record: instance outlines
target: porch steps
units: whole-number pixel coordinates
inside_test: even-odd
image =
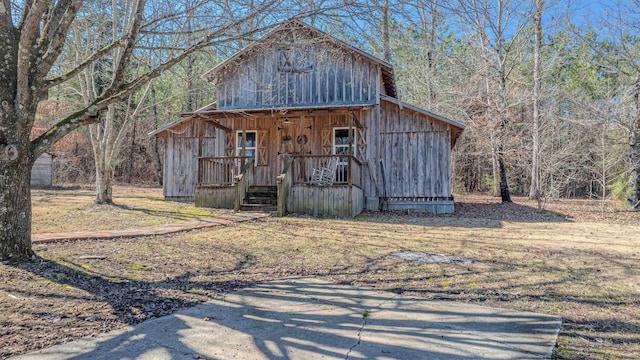
[[[246,197],[240,207],[240,211],[265,212],[270,213],[277,212],[277,186],[250,186],[247,192]]]

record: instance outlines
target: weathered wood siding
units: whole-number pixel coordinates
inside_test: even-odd
[[[450,132],[447,124],[417,112],[383,100],[381,104],[380,143],[380,153],[384,175],[384,187],[386,196],[393,198],[447,198],[451,196],[450,175]]]
[[[234,131],[225,137],[225,156],[236,155],[236,132],[244,130],[249,131],[256,131],[258,136],[258,153],[255,171],[255,185],[276,185],[276,179],[283,169],[286,159],[293,155],[330,155],[333,150],[333,128],[350,126],[350,114],[328,114],[314,115],[313,111],[308,115],[287,117],[288,122],[284,123],[285,118],[276,116],[257,116],[245,118],[232,118],[221,120],[222,124]],[[357,153],[359,157],[364,156],[366,149],[366,142],[367,134],[356,129]]]
[[[31,178],[30,183],[31,187],[38,188],[44,188],[52,186],[53,171],[53,156],[47,153],[43,153],[34,163],[32,169]]]
[[[163,192],[166,199],[193,199],[197,182],[198,156],[222,156],[220,143],[224,137],[223,133],[210,124],[196,120],[189,120],[171,129],[164,138],[165,144],[163,183]]]
[[[380,77],[379,73],[380,65],[353,52],[349,52],[328,41],[323,41],[304,32],[289,33],[285,32],[263,40],[261,44],[244,56],[228,64],[212,79],[216,85],[219,109],[227,109],[282,108],[287,107],[342,104],[375,103],[378,95]]]
[[[288,212],[294,214],[302,214],[311,215],[317,217],[334,217],[345,218],[354,217],[362,212],[364,203],[364,195],[360,188],[353,186],[317,186],[295,185],[290,188],[290,195],[288,198]]]
[[[195,190],[195,207],[204,207],[224,209],[234,209],[235,197],[236,191],[235,186],[232,185],[228,186],[198,186]]]

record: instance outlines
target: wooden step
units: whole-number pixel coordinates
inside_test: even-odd
[[[277,199],[277,193],[257,191],[247,191],[246,196],[246,198],[270,198]]]
[[[272,213],[276,213],[277,211],[277,206],[273,205],[261,204],[241,204],[240,206],[240,210],[243,211],[259,212]]]
[[[272,193],[276,193],[277,195],[277,186],[250,186],[248,190],[248,192],[259,192]]]
[[[273,205],[277,205],[277,197],[252,196],[248,196],[243,203],[248,204],[258,204]]]

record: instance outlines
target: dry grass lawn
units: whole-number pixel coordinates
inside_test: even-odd
[[[515,204],[499,205],[494,198],[478,196],[459,197],[458,214],[451,216],[439,216],[396,214],[365,214],[353,220],[332,220],[289,217],[164,237],[62,243],[34,246],[40,259],[20,265],[0,264],[0,357],[7,357],[160,316],[254,282],[293,276],[315,276],[332,281],[382,289],[419,297],[455,300],[563,316],[564,322],[553,357],[572,359],[640,359],[640,213],[610,212],[603,218],[596,203],[582,201],[567,201],[544,204],[547,210],[541,213],[523,199],[517,199]],[[430,264],[411,262],[390,256],[401,249],[477,259],[474,264]],[[165,211],[171,204],[159,201],[159,193],[137,189],[131,207]],[[50,205],[74,211],[79,209],[72,191],[58,197],[52,192],[34,196],[35,209],[39,197],[48,199]],[[65,211],[55,211],[55,216],[34,217],[34,227],[52,229],[57,217],[65,217]],[[201,211],[182,204],[184,213]],[[84,221],[95,222],[89,209]],[[139,198],[146,199],[145,206],[135,202]],[[160,221],[154,217],[140,221]],[[174,221],[170,214],[163,221]]]
[[[192,203],[169,201],[164,201],[162,195],[162,188],[149,188],[115,187],[114,192],[114,203],[118,206],[98,205],[93,204],[96,192],[88,189],[82,190],[32,190],[32,212],[33,220],[32,233],[62,232],[88,230],[110,230],[123,229],[131,227],[157,225],[219,215],[218,214],[227,210],[217,210],[194,207]]]

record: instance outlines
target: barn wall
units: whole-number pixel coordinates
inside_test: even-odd
[[[32,170],[30,183],[31,187],[38,188],[52,187],[53,164],[53,156],[47,153],[44,153],[37,159],[33,165]]]
[[[220,139],[224,137],[218,129],[209,124],[198,121],[189,120],[173,128],[166,133],[165,142],[163,192],[166,199],[189,200],[194,198],[197,182],[198,156],[223,156],[220,152]],[[202,131],[203,137],[198,137],[199,130]]]
[[[380,148],[382,160],[382,170],[384,174],[384,187],[387,197],[405,201],[409,201],[413,198],[431,198],[431,200],[448,200],[451,195],[450,176],[450,133],[448,125],[431,117],[386,101],[381,101]]]
[[[345,51],[328,42],[319,40],[301,32],[289,38],[285,34],[280,38],[267,40],[251,53],[226,66],[217,76],[215,81],[217,89],[219,109],[231,109],[276,108],[300,106],[321,106],[343,104],[376,103],[379,75],[379,65],[355,53]]]

